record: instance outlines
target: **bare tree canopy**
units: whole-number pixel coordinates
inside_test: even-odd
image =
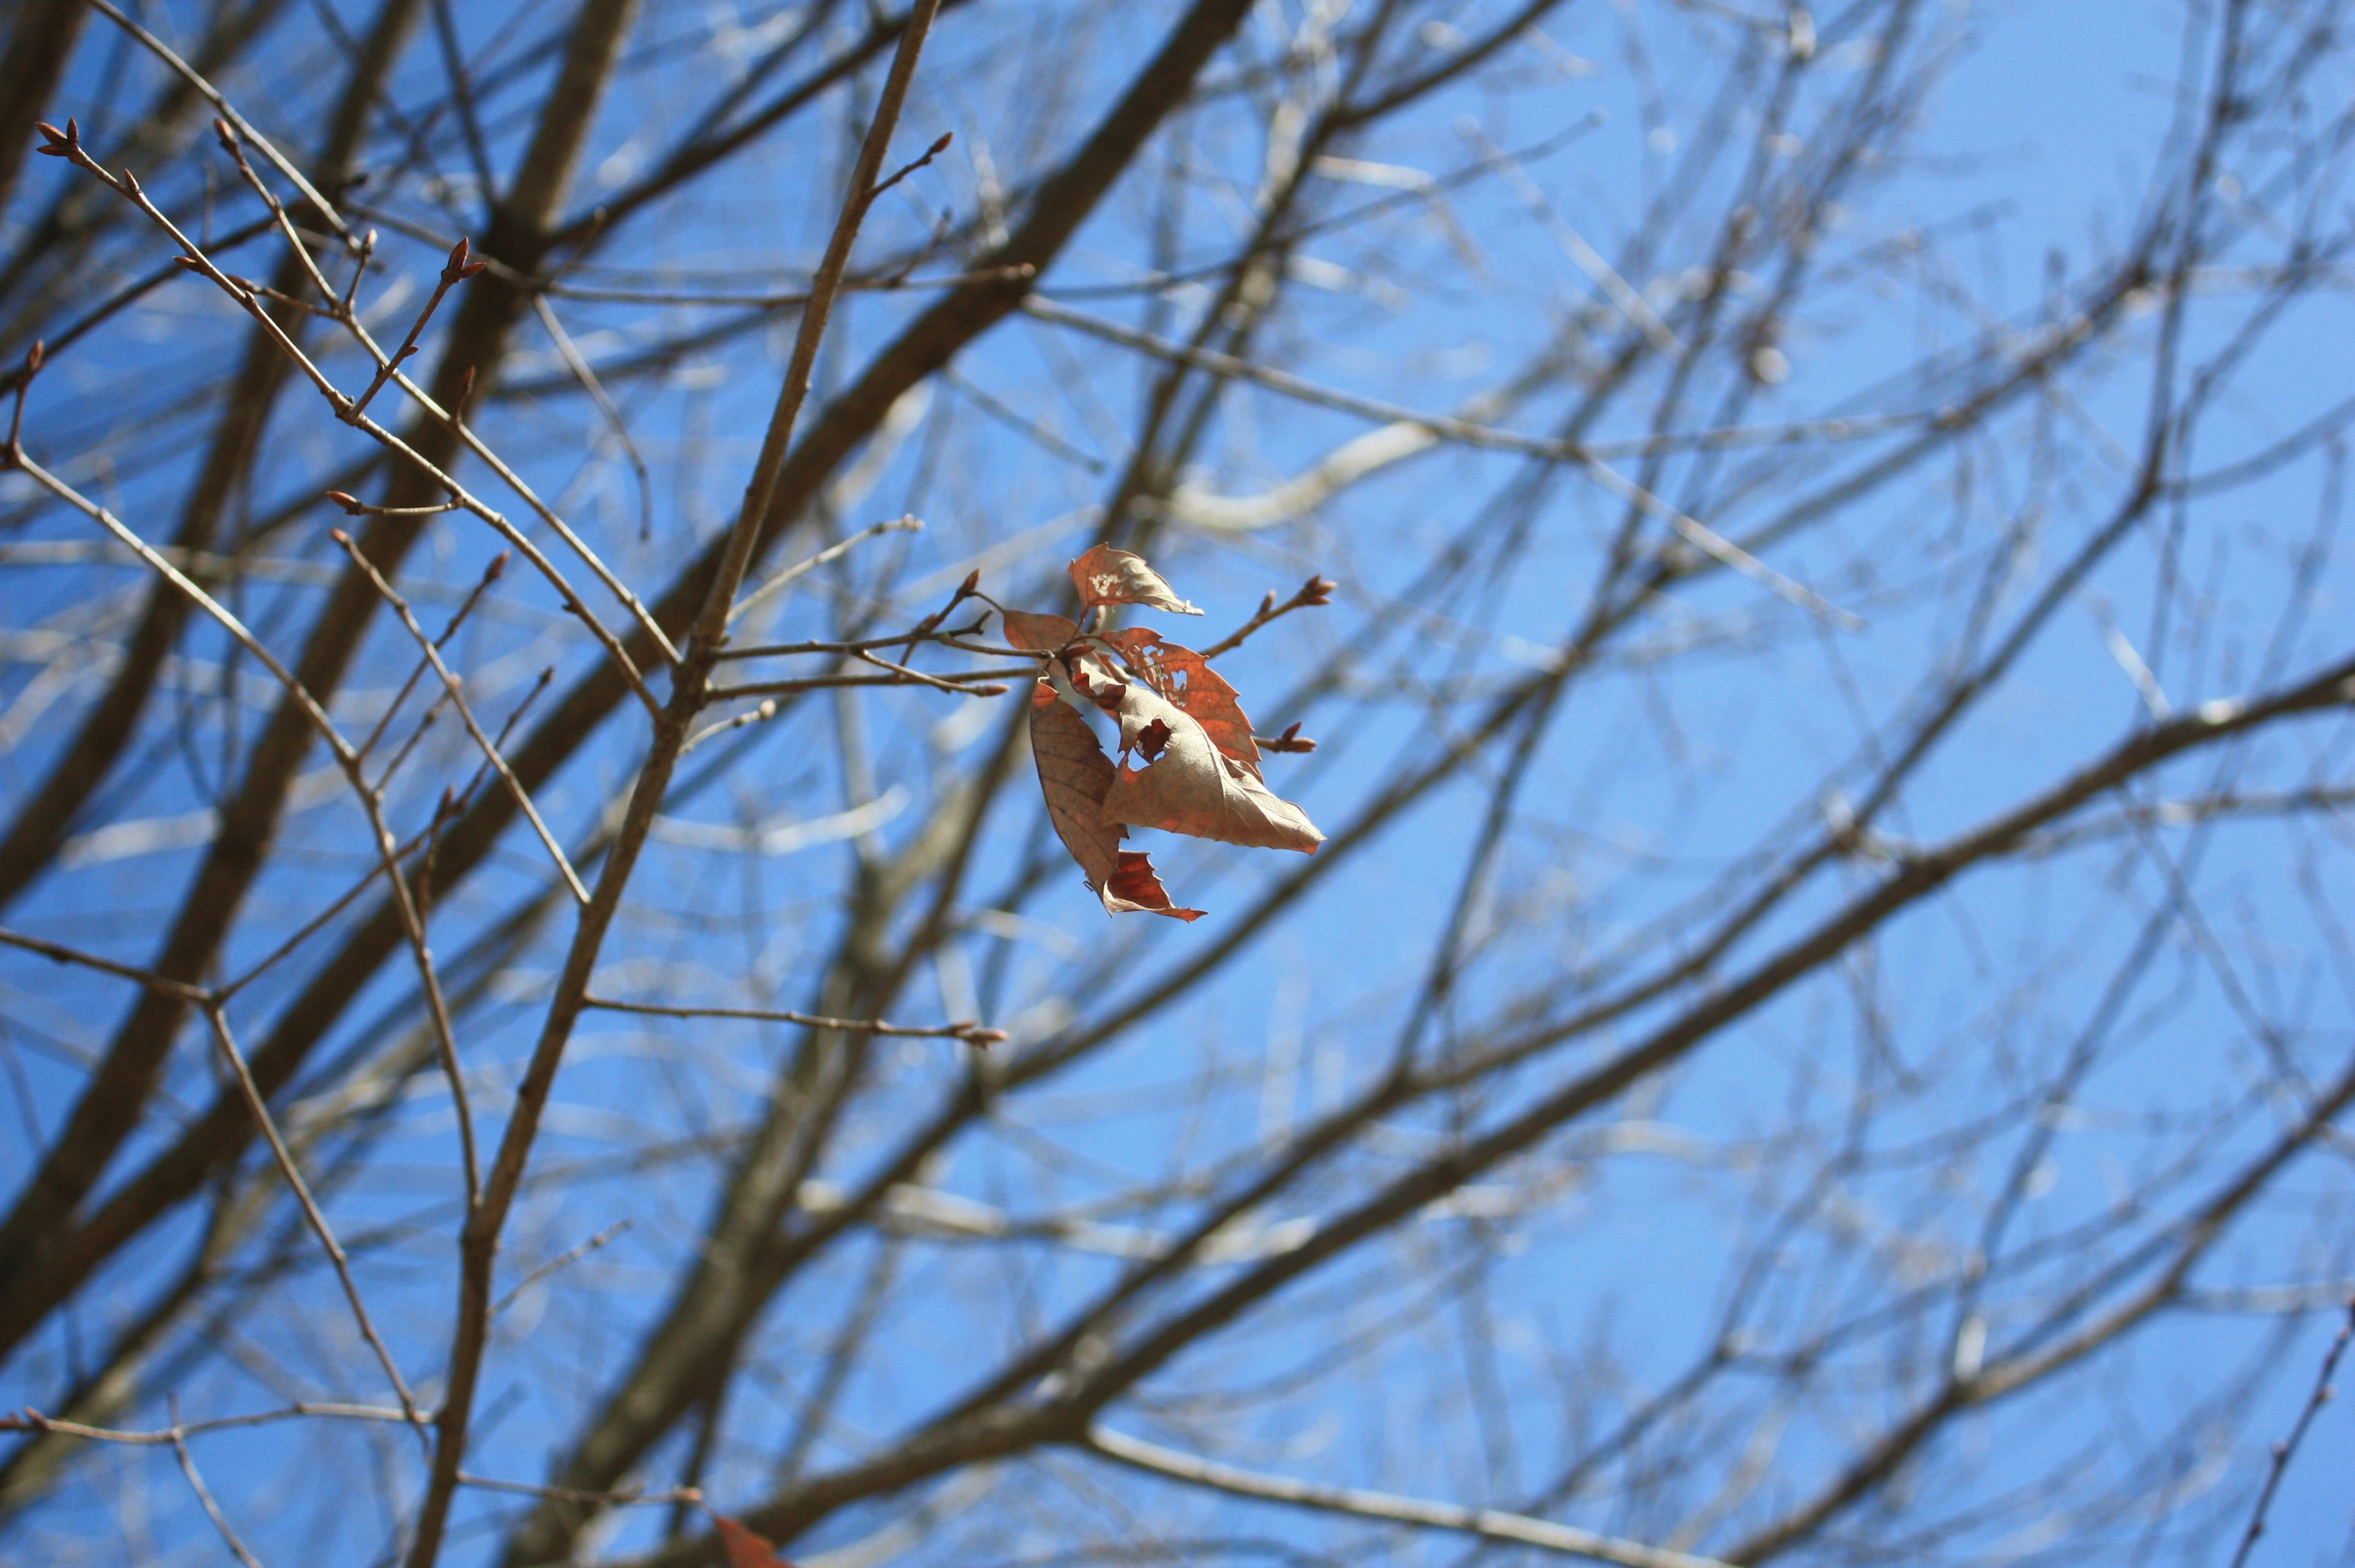
[[[0,22],[0,1563],[1077,1568],[1093,1564],[2355,1564],[2355,1426],[2331,1400],[2355,1288],[2355,571],[2339,538],[2354,405],[2355,47],[2338,0],[2025,5],[1991,0],[736,0],[675,7],[623,0],[18,0]]]

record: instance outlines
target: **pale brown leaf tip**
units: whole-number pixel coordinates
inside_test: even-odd
[[[1115,603],[1133,603],[1173,613],[1199,615],[1204,613],[1197,606],[1179,598],[1167,583],[1138,556],[1101,543],[1071,563],[1069,571],[1085,608]]]

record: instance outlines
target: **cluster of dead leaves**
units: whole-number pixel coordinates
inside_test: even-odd
[[[1008,644],[1042,656],[1042,672],[1029,699],[1032,749],[1050,821],[1109,913],[1145,911],[1191,922],[1204,912],[1174,906],[1145,853],[1118,848],[1129,827],[1150,827],[1243,846],[1315,852],[1324,837],[1298,806],[1277,796],[1261,776],[1261,750],[1233,688],[1210,668],[1205,656],[1141,627],[1090,631],[1064,616],[1001,610]],[[1199,614],[1138,556],[1100,544],[1069,565],[1088,620],[1106,606],[1132,604],[1184,614]],[[1117,761],[1106,755],[1085,715],[1092,708],[1118,723]]]

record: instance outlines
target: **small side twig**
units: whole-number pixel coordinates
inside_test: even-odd
[[[648,466],[629,431],[627,421],[543,294],[535,294],[532,305],[565,363],[602,415],[631,465],[638,491],[641,540],[650,539],[653,529],[652,484]]]
[[[1337,586],[1333,581],[1313,575],[1287,600],[1279,604],[1273,591],[1268,592],[1251,619],[1231,635],[1200,652],[1204,659],[1213,658],[1240,645],[1257,631],[1272,622],[1298,609],[1328,605]]]
[[[449,699],[489,763],[496,770],[579,902],[586,904],[590,894],[538,811],[529,795],[492,740],[481,728],[464,698],[457,677],[442,660],[438,647],[419,624],[410,605],[359,549],[357,543],[341,528],[333,530],[333,537],[368,577],[380,597],[392,607],[442,680]]]
[[[442,635],[435,641],[436,647],[446,646],[489,589],[503,577],[511,555],[504,549],[496,555],[445,626]],[[356,756],[365,759],[381,738],[430,664],[421,658],[371,732],[356,750]],[[346,499],[338,492],[328,492],[332,498]]]
[[[666,1505],[700,1502],[703,1495],[698,1487],[683,1486],[655,1490],[627,1489],[602,1491],[486,1477],[462,1471],[457,1477],[458,1484],[467,1488],[543,1498],[570,1502],[618,1506]]]
[[[2323,1360],[2315,1385],[2287,1437],[2273,1445],[2270,1467],[2249,1521],[2232,1559],[2229,1568],[2243,1568],[2256,1543],[2265,1531],[2270,1508],[2289,1465],[2317,1414],[2335,1395],[2334,1379],[2336,1368],[2355,1332],[2355,1296],[2350,1296],[2347,1312]]]
[[[348,516],[432,516],[464,509],[464,502],[455,496],[438,505],[411,507],[388,507],[364,502],[346,492],[336,490],[324,491],[325,498],[333,502]]]
[[[338,413],[347,423],[355,422],[378,391],[391,380],[400,364],[418,351],[418,340],[447,294],[459,283],[483,272],[485,263],[471,260],[470,241],[463,235],[452,249],[433,291],[412,325],[401,347],[381,364],[364,393]]]
[[[873,665],[943,691],[966,695],[1000,695],[1007,688],[1002,686],[992,688],[974,688],[954,684],[953,678],[943,678],[879,656],[873,653],[862,651],[852,656],[862,662]]]
[[[953,143],[953,133],[944,133],[919,157],[904,165],[888,178],[876,185],[868,193],[868,198],[870,202],[911,175],[930,165],[937,155],[945,151]]]
[[[169,1430],[171,1445],[179,1466],[204,1510],[233,1554],[245,1568],[262,1568],[261,1563],[241,1541],[227,1520],[199,1473],[188,1450],[179,1418],[176,1392],[170,1397],[169,1407],[173,1424]]]
[[[43,340],[36,339],[27,352],[24,369],[16,383],[5,457],[6,467],[13,469],[21,465],[21,432],[27,396],[32,382],[45,364],[46,355]]]
[[[378,1360],[395,1392],[403,1413],[424,1443],[427,1426],[399,1369],[374,1325],[351,1271],[347,1256],[312,1193],[281,1133],[219,1008],[214,1004],[202,1009],[220,1052],[258,1128],[262,1132],[275,1162],[332,1264],[359,1330]]]
[[[824,655],[848,656],[896,646],[916,640],[1007,657],[1017,657],[1035,662],[1038,655],[1025,650],[994,648],[956,640],[978,635],[984,623],[978,620],[970,626],[926,632],[906,632],[851,641],[811,641],[790,644],[759,645],[724,650],[717,656],[723,661],[777,656]]]
[[[532,1270],[494,1303],[490,1311],[494,1318],[503,1314],[531,1286],[582,1257],[601,1249],[628,1231],[634,1221],[625,1218]]]
[[[810,557],[775,573],[750,593],[743,596],[727,613],[730,624],[811,571],[836,559],[868,539],[896,531],[921,531],[924,525],[911,514],[897,519],[870,526],[849,536]]]
[[[209,989],[30,935],[0,928],[0,944],[16,947],[61,963],[87,967],[122,978],[179,1000],[200,1006],[209,1004],[215,997]]]
[[[279,1409],[179,1424],[163,1430],[136,1430],[101,1427],[49,1416],[29,1406],[14,1415],[0,1415],[0,1431],[44,1434],[132,1446],[164,1446],[175,1441],[218,1431],[236,1430],[299,1419],[333,1418],[409,1424],[409,1414],[394,1408],[335,1403],[298,1402]]]
[[[713,688],[709,694],[713,702],[847,687],[930,685],[963,695],[984,698],[1003,695],[1010,688],[1002,684],[967,685],[963,683],[974,680],[996,680],[1003,673],[989,671],[955,672],[943,677],[931,677],[886,666],[899,672],[876,676],[839,675]]]
[[[979,1046],[1001,1042],[1009,1038],[1007,1030],[985,1027],[972,1019],[937,1026],[898,1026],[880,1019],[852,1019],[802,1013],[794,1010],[674,1006],[615,1000],[591,995],[583,997],[583,1007],[604,1010],[680,1019],[708,1018],[789,1023],[806,1027],[848,1032],[910,1038],[952,1038]]]

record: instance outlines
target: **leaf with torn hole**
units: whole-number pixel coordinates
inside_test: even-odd
[[[1079,635],[1078,624],[1064,616],[1003,610],[1000,613],[1005,635],[1010,646],[1030,652],[1051,654],[1063,647]]]
[[[1085,608],[1119,603],[1134,603],[1174,613],[1198,615],[1204,613],[1197,606],[1179,598],[1171,587],[1138,556],[1101,543],[1070,563],[1069,571]]]
[[[1196,651],[1154,638],[1154,645],[1130,650],[1131,657],[1144,668],[1147,681],[1158,692],[1199,721],[1220,752],[1244,764],[1258,776],[1260,753],[1248,716],[1241,709],[1237,690],[1211,668],[1204,656]]]
[[[1153,827],[1244,846],[1294,849],[1313,854],[1325,837],[1299,807],[1276,796],[1264,784],[1255,767],[1221,752],[1199,720],[1139,681],[1131,681],[1122,692],[1116,712],[1121,727],[1121,752],[1145,756],[1147,765],[1141,769],[1121,763],[1104,797],[1103,815],[1110,823]]]
[[[1033,756],[1052,826],[1110,914],[1141,910],[1190,922],[1204,912],[1175,907],[1145,853],[1119,849],[1124,828],[1104,817],[1105,795],[1114,784],[1116,772],[1084,718],[1060,699],[1050,680],[1041,677],[1033,688],[1029,729]]]
[[[773,1543],[734,1519],[714,1512],[712,1516],[723,1546],[730,1568],[793,1568],[777,1554]]]
[[[1160,641],[1158,634],[1146,627],[1113,628],[1095,635],[1099,640],[1110,644],[1133,659],[1140,658]]]

